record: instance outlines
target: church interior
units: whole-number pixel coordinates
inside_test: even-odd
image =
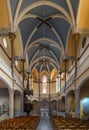
[[[89,0],[0,0],[0,130],[64,130],[89,130]]]

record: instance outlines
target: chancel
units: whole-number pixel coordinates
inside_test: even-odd
[[[15,130],[13,129],[22,130],[85,130],[89,130],[89,0],[0,0],[0,130]]]

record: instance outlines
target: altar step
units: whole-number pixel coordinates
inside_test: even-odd
[[[41,117],[40,120],[39,124],[37,128],[37,130],[53,130],[52,126],[51,125],[50,118],[48,117]]]

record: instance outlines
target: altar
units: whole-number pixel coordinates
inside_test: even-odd
[[[47,108],[42,108],[40,109],[41,115],[41,117],[45,117],[43,116],[48,117],[49,115],[49,109]]]

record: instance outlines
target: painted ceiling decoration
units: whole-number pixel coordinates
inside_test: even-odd
[[[28,55],[29,63],[29,67],[31,70],[32,72],[35,68],[40,74],[42,71],[46,71],[50,74],[53,69],[57,69],[55,70],[58,71],[60,67],[61,58],[64,53],[66,53],[66,48],[70,31],[71,30],[76,32],[76,23],[78,7],[80,0],[8,0],[8,7],[11,13],[11,27],[10,27],[12,32],[17,32],[15,31],[19,28],[22,39],[23,47],[23,55]]]

